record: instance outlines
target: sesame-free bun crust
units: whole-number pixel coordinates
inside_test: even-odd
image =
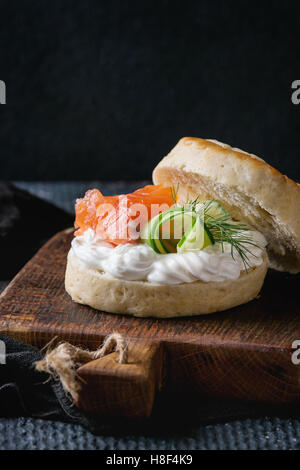
[[[179,183],[179,197],[183,202],[188,195],[189,198],[199,195],[204,199],[218,199],[235,219],[249,223],[266,237],[268,244],[268,253],[271,267],[278,270],[294,273],[300,272],[300,185],[281,173],[258,157],[216,141],[187,137],[181,139],[166,157],[158,164],[153,173],[153,180],[155,184],[174,185],[175,189]]]
[[[145,281],[128,281],[117,279],[107,273],[89,267],[76,257],[71,248],[68,256],[65,280],[65,288],[73,301],[90,306],[96,309],[112,313],[129,314],[139,317],[158,317],[163,318],[207,314],[228,309],[247,302],[256,297],[261,289],[268,267],[267,253],[263,253],[263,261],[260,266],[250,269],[248,273],[242,272],[237,281],[211,282],[206,283],[201,281],[172,285],[166,285],[156,284]]]

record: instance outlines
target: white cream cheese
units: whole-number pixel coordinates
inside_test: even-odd
[[[116,278],[127,280],[146,281],[159,284],[177,284],[198,281],[211,282],[237,279],[244,268],[244,264],[238,253],[234,253],[234,259],[231,254],[231,246],[224,243],[224,253],[219,243],[197,252],[158,254],[147,245],[143,244],[127,244],[114,247],[110,244],[97,240],[93,231],[89,228],[82,236],[78,236],[73,239],[71,249],[78,258],[89,267],[101,270],[109,273]],[[251,246],[251,253],[247,254],[249,258],[248,262],[251,267],[260,265],[262,261],[262,253],[267,241],[258,231],[250,231],[254,242],[259,247]]]

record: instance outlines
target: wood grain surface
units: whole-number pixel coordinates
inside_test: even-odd
[[[29,261],[0,296],[0,332],[37,347],[42,347],[54,337],[95,350],[107,334],[116,331],[125,335],[129,342],[129,364],[116,364],[115,353],[82,366],[78,371],[84,385],[77,405],[87,410],[115,415],[132,416],[149,416],[155,395],[162,386],[169,391],[189,388],[201,394],[265,402],[296,402],[300,400],[300,366],[294,365],[291,360],[293,340],[300,339],[299,277],[270,270],[259,298],[245,305],[220,313],[199,317],[175,319],[143,319],[122,315],[104,313],[72,302],[64,288],[64,274],[67,254],[73,234],[71,229],[56,235]]]

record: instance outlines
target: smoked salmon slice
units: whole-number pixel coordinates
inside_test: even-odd
[[[84,197],[76,200],[75,209],[76,216],[74,225],[76,229],[75,236],[81,235],[89,228],[93,229],[99,239],[116,245],[136,242],[139,237],[139,233],[145,223],[156,215],[169,209],[174,203],[174,193],[170,187],[166,187],[162,185],[148,185],[129,194],[112,196],[103,196],[99,189],[94,189],[87,191]]]

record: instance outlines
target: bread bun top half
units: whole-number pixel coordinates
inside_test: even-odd
[[[218,199],[235,219],[246,222],[265,235],[268,243],[268,252],[271,268],[292,273],[300,272],[300,185],[281,173],[257,156],[214,140],[207,140],[199,138],[185,137],[180,140],[167,156],[163,158],[153,171],[153,183],[178,187],[178,197],[181,202],[199,195],[203,199]]]

